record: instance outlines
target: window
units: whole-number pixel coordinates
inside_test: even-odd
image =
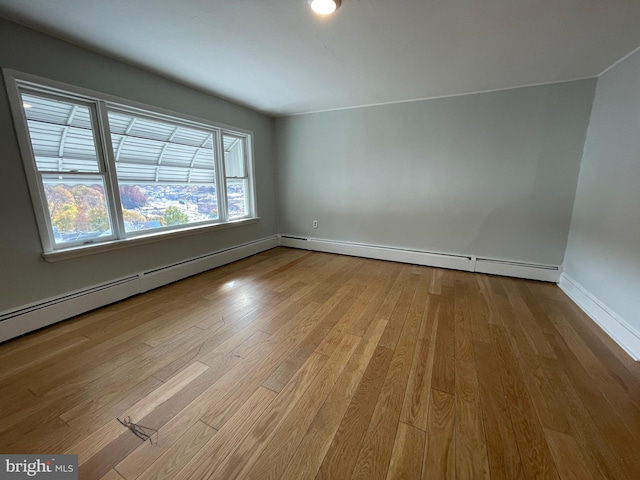
[[[246,138],[224,132],[223,137],[225,168],[225,174],[227,193],[228,209],[230,218],[237,218],[247,215],[247,198],[249,190],[249,180],[245,144]]]
[[[69,91],[31,81],[30,76],[6,73],[16,90],[10,96],[45,253],[104,243],[213,225],[222,225],[255,217],[250,133],[221,127],[208,122],[152,111],[122,101],[68,87]]]

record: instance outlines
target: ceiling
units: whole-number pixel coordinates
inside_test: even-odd
[[[342,7],[331,18],[320,18],[312,13],[304,0],[0,0],[0,16],[272,115],[283,115],[445,96],[594,77],[640,45],[640,0],[343,0]]]

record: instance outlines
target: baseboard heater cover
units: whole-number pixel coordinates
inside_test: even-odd
[[[551,265],[535,264],[530,264],[521,262],[517,262],[484,258],[476,258],[474,271],[478,273],[483,273],[535,280],[556,283],[559,281],[560,267]]]
[[[309,238],[292,235],[280,235],[280,245],[289,247],[370,258],[465,271],[498,275],[557,283],[561,272],[559,266],[535,264],[506,260],[425,251],[330,240]]]
[[[280,235],[281,245],[296,248],[368,258],[444,268],[463,270],[470,270],[472,260],[471,257],[459,255],[436,253],[407,249],[330,240],[299,237],[288,235]]]
[[[0,343],[13,338],[59,322],[80,314],[108,304],[113,303],[134,295],[140,292],[139,276],[135,275],[127,278],[82,290],[17,309],[0,315]]]
[[[273,236],[268,238],[225,249],[219,250],[213,253],[180,262],[167,266],[145,272],[141,274],[141,286],[142,292],[148,291],[166,284],[221,266],[276,247],[280,244],[277,236]]]
[[[59,322],[86,312],[182,279],[247,257],[276,247],[280,244],[277,235],[267,238],[217,251],[212,253],[102,284],[17,308],[0,314],[0,343],[16,337]]]

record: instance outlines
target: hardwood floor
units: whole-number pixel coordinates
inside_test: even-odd
[[[554,285],[536,282],[296,250],[278,248],[101,309],[0,345],[0,453],[78,453],[81,479],[230,479],[234,478],[341,479],[516,479],[541,478],[582,479],[635,479],[640,470],[640,369]],[[117,421],[124,418],[159,431],[145,443]]]

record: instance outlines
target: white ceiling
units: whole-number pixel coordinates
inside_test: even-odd
[[[452,95],[598,76],[601,72],[640,45],[640,0],[347,0],[332,18],[320,18],[311,13],[305,0],[0,0],[0,16],[4,17],[273,115],[280,115]]]

